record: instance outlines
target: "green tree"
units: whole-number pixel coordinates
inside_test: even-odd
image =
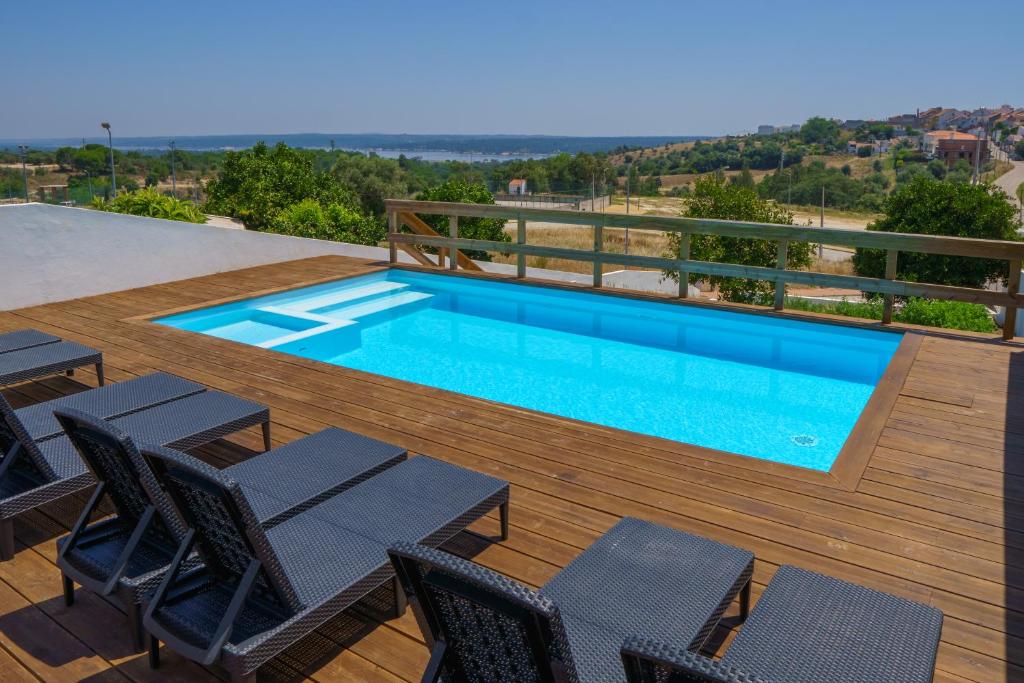
[[[694,218],[734,220],[789,225],[793,224],[793,215],[773,202],[762,199],[751,189],[709,177],[697,180],[683,216]],[[691,238],[690,251],[691,259],[705,261],[764,267],[776,267],[777,247],[774,241],[723,236],[694,234]],[[774,284],[770,282],[731,277],[691,274],[690,281],[694,283],[703,279],[718,287],[721,297],[728,301],[751,303],[767,303],[773,296]],[[787,267],[794,269],[808,266],[810,262],[810,246],[805,243],[790,243],[787,255]],[[678,253],[679,235],[675,234],[670,237],[671,251],[665,255],[673,258]],[[678,280],[678,274],[674,271],[666,271],[665,276]]]
[[[343,153],[338,158],[331,171],[341,186],[353,192],[358,198],[363,212],[382,217],[385,212],[384,200],[390,198],[405,198],[410,194],[410,188],[406,174],[397,160],[384,158],[374,155],[367,156],[360,153]]]
[[[426,189],[417,195],[418,200],[429,201],[486,204],[495,204],[494,197],[483,183],[468,183],[461,180],[450,180],[439,185]],[[459,237],[470,239],[510,242],[510,237],[504,231],[504,221],[497,219],[460,217],[458,228]],[[448,218],[440,215],[424,215],[422,219],[441,235],[449,236]],[[469,258],[477,260],[492,260],[487,251],[462,250]]]
[[[209,212],[232,216],[241,220],[248,229],[265,229],[271,226],[282,209],[310,198],[321,205],[342,204],[356,207],[357,201],[354,195],[341,187],[329,173],[317,172],[314,167],[312,154],[291,148],[281,142],[271,149],[263,141],[248,150],[226,153],[223,165],[217,176],[206,185],[207,199],[206,207]]]
[[[1024,140],[1016,143],[1015,149],[1018,157],[1024,158]]]
[[[285,208],[277,214],[269,230],[273,232],[301,237],[375,246],[386,240],[386,229],[384,221],[376,216],[363,214],[349,206],[337,203],[322,205],[313,199],[307,199]]]
[[[800,128],[800,137],[805,143],[812,144],[819,144],[829,148],[833,146],[838,138],[840,131],[840,127],[838,123],[832,120],[821,117],[812,117]]]
[[[884,206],[884,216],[868,226],[867,230],[1001,240],[1017,240],[1018,220],[1005,192],[989,186],[939,181],[926,173],[905,183],[890,195]],[[1006,274],[1006,261],[906,252],[900,252],[897,264],[897,279],[947,285],[980,288],[990,281],[1004,281]],[[885,251],[858,247],[853,260],[857,274],[869,277],[883,277],[885,269]]]
[[[745,164],[740,174],[731,178],[731,184],[750,189],[753,189],[756,185],[755,180],[749,168]]]

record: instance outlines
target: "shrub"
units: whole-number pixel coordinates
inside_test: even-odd
[[[358,211],[344,204],[334,203],[324,206],[313,199],[308,199],[285,208],[278,213],[273,222],[265,231],[301,237],[375,246],[381,243],[386,237],[385,223],[377,217],[362,214]]]
[[[722,219],[792,225],[793,215],[773,202],[761,199],[753,189],[733,184],[727,184],[723,180],[710,177],[697,180],[684,217]],[[775,268],[777,255],[776,243],[772,241],[712,235],[695,234],[691,237],[690,258],[696,260]],[[765,303],[771,300],[775,283],[741,278],[691,274],[691,283],[703,279],[718,287],[721,296],[724,300],[751,303]],[[790,243],[787,255],[788,267],[796,269],[810,264],[810,246],[805,243]],[[673,259],[678,252],[679,235],[674,233],[669,239],[671,250],[665,255]],[[678,280],[678,272],[665,270],[666,277]]]
[[[91,203],[91,207],[98,210],[177,221],[197,223],[206,223],[206,216],[190,201],[160,194],[149,188],[120,193],[115,199],[106,200],[100,197],[94,197]]]
[[[1014,209],[1004,192],[987,186],[937,181],[926,171],[898,189],[885,202],[885,216],[868,226],[868,230],[1004,240],[1016,240],[1018,224]],[[920,282],[976,288],[980,288],[990,281],[1003,281],[1006,276],[1006,261],[906,252],[901,252],[898,258],[897,279]],[[882,278],[885,268],[885,254],[883,250],[858,248],[853,260],[857,275]]]
[[[910,324],[941,328],[980,332],[995,332],[997,328],[988,311],[983,305],[964,302],[910,298],[902,305],[897,307],[892,317],[895,321]],[[786,299],[786,309],[824,313],[875,320],[881,320],[883,305],[881,297],[864,302],[832,301],[826,302],[817,302],[800,299]]]

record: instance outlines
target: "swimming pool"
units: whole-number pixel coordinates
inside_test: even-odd
[[[160,318],[158,323],[311,359],[588,422],[821,471],[829,471],[900,342],[901,334],[691,306],[685,306],[530,285],[394,269]]]

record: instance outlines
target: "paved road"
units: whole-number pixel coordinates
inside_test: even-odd
[[[1024,161],[1012,161],[1014,168],[1010,171],[996,179],[995,184],[1006,192],[1013,200],[1015,205],[1020,206],[1016,199],[1015,193],[1018,186],[1024,183]]]

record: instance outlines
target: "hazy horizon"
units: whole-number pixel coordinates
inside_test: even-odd
[[[999,0],[969,7],[948,1],[891,3],[867,0],[854,6],[809,2],[689,4],[650,1],[627,6],[609,2],[520,3],[513,8],[454,0],[445,4],[365,3],[306,0],[286,5],[255,0],[242,8],[214,3],[145,4],[115,0],[102,8],[59,0],[41,5],[22,3],[4,7],[5,31],[0,57],[9,68],[0,120],[0,139],[103,137],[99,122],[109,120],[117,137],[193,136],[246,134],[279,135],[324,131],[382,131],[386,134],[536,135],[589,137],[722,135],[754,131],[758,125],[799,123],[814,115],[874,119],[936,105],[964,108],[999,105],[1021,93],[1024,64],[1017,33],[1017,5]],[[948,40],[950,28],[964,41]]]

